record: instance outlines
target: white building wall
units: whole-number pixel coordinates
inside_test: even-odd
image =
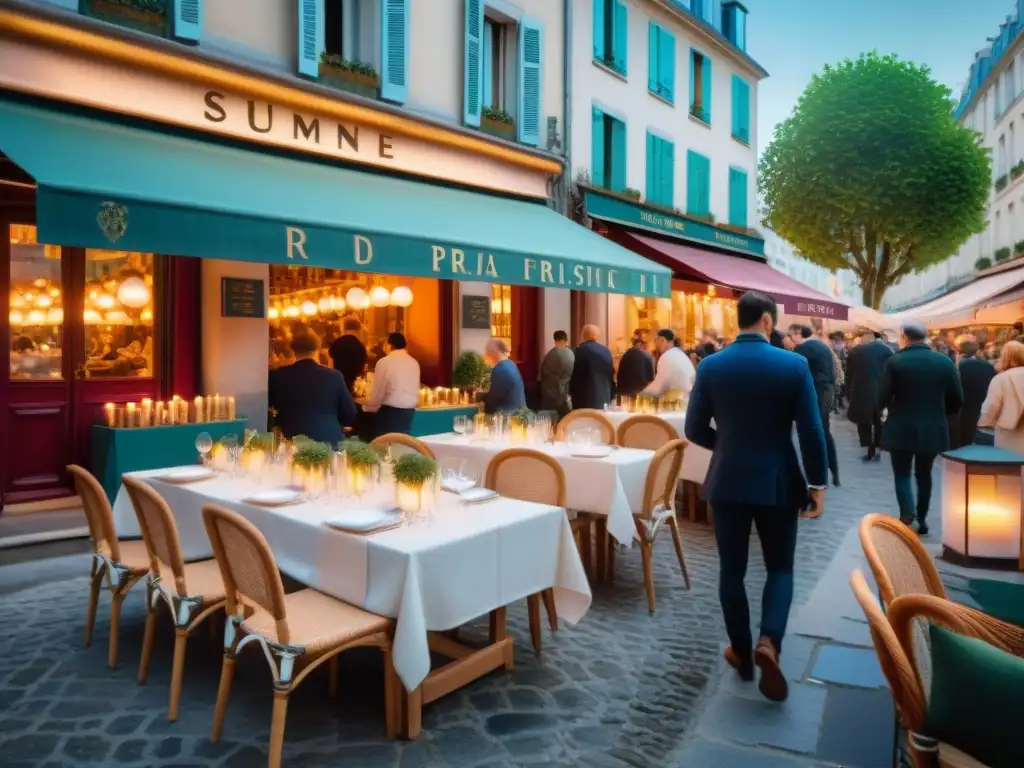
[[[836,274],[801,257],[791,244],[770,230],[761,229],[765,242],[765,252],[770,266],[807,285],[822,293],[852,306],[859,306],[863,305],[862,296],[855,275],[847,269]]]
[[[748,225],[757,226],[756,216],[757,74],[738,58],[728,52],[717,35],[710,35],[683,13],[668,10],[664,4],[647,0],[628,0],[627,77],[622,76],[593,62],[593,0],[573,0],[572,37],[572,124],[571,165],[574,179],[580,171],[590,172],[592,143],[592,106],[627,123],[627,186],[646,193],[646,134],[648,130],[675,142],[674,207],[686,210],[686,152],[691,149],[711,159],[711,179],[710,209],[718,221],[728,221],[728,181],[730,164],[748,172]],[[671,105],[648,92],[649,20],[653,20],[673,33],[676,39],[675,105]],[[711,127],[689,116],[690,48],[706,53],[712,63]],[[750,86],[750,147],[731,137],[732,74],[740,74]]]

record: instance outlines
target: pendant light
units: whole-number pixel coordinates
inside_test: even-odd
[[[349,307],[354,310],[366,310],[370,305],[370,298],[365,290],[357,285],[348,290],[345,297],[346,302]]]
[[[388,306],[391,301],[391,293],[384,285],[377,285],[370,292],[369,299],[372,305],[376,307],[383,307]]]
[[[401,285],[395,288],[391,293],[391,303],[396,306],[404,308],[410,306],[413,302],[413,293],[409,287]]]

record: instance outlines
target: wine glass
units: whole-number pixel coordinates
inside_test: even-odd
[[[207,432],[202,432],[197,435],[195,442],[195,447],[200,455],[200,461],[202,465],[206,465],[208,461],[207,457],[213,447],[213,440],[211,435]]]
[[[467,434],[468,420],[465,415],[458,415],[454,417],[453,426],[453,431],[459,435],[463,435]]]
[[[473,466],[470,461],[449,457],[441,459],[441,476],[444,487],[448,490],[457,494],[474,487],[477,483]]]
[[[225,447],[230,463],[231,468],[230,473],[232,476],[236,476],[238,462],[241,452],[241,447],[237,435],[233,434],[227,434],[222,438],[222,442]]]

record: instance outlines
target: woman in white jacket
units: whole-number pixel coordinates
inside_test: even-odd
[[[998,373],[991,381],[986,398],[982,406],[978,426],[995,427],[995,446],[1024,454],[1024,344],[1012,340],[1004,345],[997,367]]]

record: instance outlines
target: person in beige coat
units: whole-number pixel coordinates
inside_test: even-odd
[[[1024,344],[1017,341],[1010,341],[1004,345],[997,368],[998,372],[989,385],[987,396],[982,406],[978,426],[995,427],[995,446],[1020,453],[1024,453]]]

